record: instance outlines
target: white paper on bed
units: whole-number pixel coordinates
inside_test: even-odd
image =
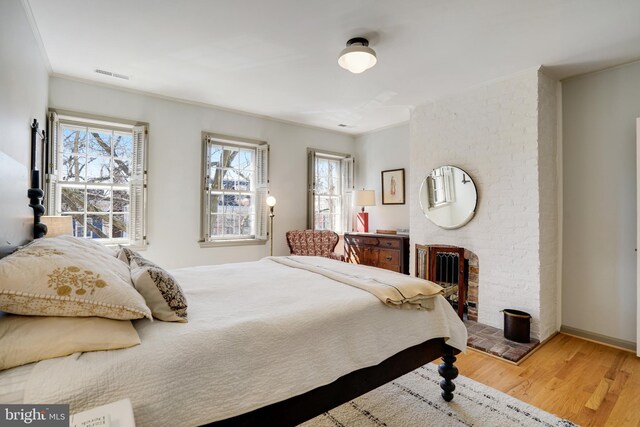
[[[433,310],[397,310],[386,306],[369,293],[310,272],[263,259],[257,262],[230,264],[173,270],[172,274],[181,284],[189,302],[190,323],[134,321],[142,342],[139,346],[122,350],[86,353],[39,362],[35,367],[25,387],[25,403],[68,403],[72,413],[128,397],[132,400],[137,426],[154,426],[197,425],[234,416],[305,392],[330,382],[351,371],[374,365],[404,349],[435,337],[448,337],[447,343],[463,351],[466,347],[466,329],[446,300],[438,295]]]
[[[130,399],[124,399],[119,401],[107,404],[71,415],[70,420],[70,427],[136,427],[132,406]]]

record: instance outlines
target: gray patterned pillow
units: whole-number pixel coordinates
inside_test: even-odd
[[[136,289],[144,298],[154,317],[160,320],[167,321],[187,322],[187,301],[180,287],[174,278],[166,271],[150,261],[144,258],[136,252],[127,248],[122,248],[118,255],[118,258],[129,264],[131,279]]]
[[[122,247],[116,255],[118,259],[124,262],[128,265],[134,260],[138,266],[150,266],[160,268],[159,266],[143,257],[137,252],[126,247]]]

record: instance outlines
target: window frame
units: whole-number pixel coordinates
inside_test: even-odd
[[[49,133],[47,142],[45,163],[46,191],[45,197],[48,215],[60,215],[62,211],[61,191],[63,187],[70,188],[80,188],[88,190],[101,188],[119,191],[126,188],[129,194],[129,209],[128,213],[129,219],[127,230],[129,237],[125,238],[100,238],[82,237],[95,240],[108,246],[126,246],[139,250],[144,250],[148,246],[146,229],[147,221],[147,180],[148,124],[136,121],[54,109],[50,109],[48,120]],[[131,171],[128,183],[116,183],[112,179],[110,183],[91,183],[87,181],[61,181],[60,176],[63,159],[64,146],[62,140],[62,126],[86,128],[88,133],[90,129],[106,130],[115,133],[130,133],[132,138]],[[111,229],[110,233],[113,237],[113,195],[112,193],[110,211],[102,213],[109,216]],[[109,157],[112,161],[118,158],[113,151]],[[85,207],[84,215],[86,219],[89,214]],[[109,173],[113,179],[113,167]]]
[[[451,203],[455,202],[455,198],[453,180],[453,174],[451,168],[448,166],[444,166],[433,170],[427,178],[430,187],[429,206],[430,209],[435,209],[450,205]]]
[[[202,136],[201,189],[200,187],[201,201],[200,213],[201,217],[201,235],[198,242],[201,248],[209,247],[265,244],[269,238],[267,231],[267,215],[266,198],[269,192],[268,164],[269,160],[269,144],[264,141],[203,131]],[[255,233],[250,236],[233,237],[229,236],[211,237],[211,214],[210,197],[213,190],[209,187],[210,183],[210,145],[217,145],[242,149],[254,149],[254,160],[253,179],[250,183],[250,190],[245,191],[254,195],[253,212],[255,219]]]
[[[316,220],[315,216],[316,182],[317,178],[316,167],[317,158],[323,159],[339,161],[340,169],[338,176],[338,181],[340,188],[340,206],[339,210],[340,218],[340,230],[334,229],[330,230],[340,235],[350,232],[353,224],[353,193],[355,189],[355,159],[352,154],[334,152],[326,150],[312,148],[308,148],[308,165],[307,228],[314,230],[316,229]],[[332,214],[337,215],[338,211]]]

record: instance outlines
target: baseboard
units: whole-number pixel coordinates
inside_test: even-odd
[[[614,338],[599,334],[586,331],[583,330],[562,325],[559,332],[576,337],[622,350],[636,352],[636,344],[635,342]]]

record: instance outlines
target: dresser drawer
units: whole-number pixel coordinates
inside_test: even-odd
[[[351,245],[360,246],[377,246],[378,244],[378,240],[380,239],[362,236],[347,236],[349,237],[345,237],[345,242]]]
[[[364,254],[363,262],[364,264],[376,267],[389,269],[395,271],[399,271],[401,266],[400,259],[400,251],[396,250],[390,250],[380,249],[377,247],[368,247],[363,250]]]
[[[397,250],[392,250],[378,249],[378,255],[377,259],[379,264],[385,264],[400,265],[400,252]]]
[[[390,248],[399,249],[401,245],[401,241],[396,239],[380,238],[376,240],[378,240],[378,246],[382,248]]]
[[[362,246],[366,246],[388,248],[399,249],[401,246],[401,241],[396,239],[359,236],[347,236],[345,239],[347,243],[351,245]]]

